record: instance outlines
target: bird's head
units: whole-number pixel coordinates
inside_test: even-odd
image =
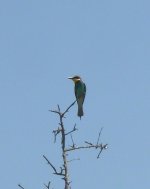
[[[77,76],[69,77],[67,78],[70,79],[74,81],[74,83],[75,83],[81,80],[81,77],[76,75]]]

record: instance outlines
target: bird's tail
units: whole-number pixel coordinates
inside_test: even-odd
[[[79,103],[78,106],[78,115],[80,118],[81,120],[81,116],[82,117],[84,113],[83,112],[83,105]]]

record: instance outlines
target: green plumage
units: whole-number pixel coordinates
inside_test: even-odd
[[[84,81],[79,80],[81,81],[77,81],[75,84],[75,94],[78,105],[78,115],[80,118],[81,120],[81,115],[82,117],[84,113],[83,112],[83,105],[86,93],[86,85],[82,82]]]

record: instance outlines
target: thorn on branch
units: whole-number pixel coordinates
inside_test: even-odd
[[[85,143],[92,146],[93,144],[89,142],[85,141]]]

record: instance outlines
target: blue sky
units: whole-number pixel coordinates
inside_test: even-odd
[[[108,150],[103,153],[100,159],[96,159],[97,151],[82,151],[70,154],[69,159],[80,157],[80,161],[74,161],[69,165],[72,188],[105,188],[126,189],[134,188],[138,189],[150,187],[149,179],[150,175],[149,163],[150,155],[150,142],[149,138],[150,128],[150,89],[149,85],[150,77],[150,14],[149,10],[150,4],[148,0],[130,0],[123,1],[115,0],[111,1],[87,0],[47,0],[43,1],[35,0],[26,1],[14,0],[0,1],[0,86],[1,90],[0,97],[0,179],[1,177],[0,188],[17,188],[17,184],[21,184],[27,189],[43,189],[43,184],[51,180],[54,188],[63,188],[63,182],[52,174],[52,170],[48,166],[42,156],[44,153],[55,165],[59,166],[60,161],[60,149],[59,140],[54,145],[52,130],[57,128],[58,118],[47,110],[54,109],[58,103],[63,110],[74,101],[73,84],[67,77],[77,74],[81,75],[87,86],[87,94],[84,106],[85,115],[81,121],[76,115],[77,109],[76,105],[71,109],[65,121],[65,126],[68,131],[76,123],[79,131],[74,134],[74,139],[77,144],[82,144],[83,140],[96,141],[100,127],[104,128],[101,138],[102,142],[110,144]]]

